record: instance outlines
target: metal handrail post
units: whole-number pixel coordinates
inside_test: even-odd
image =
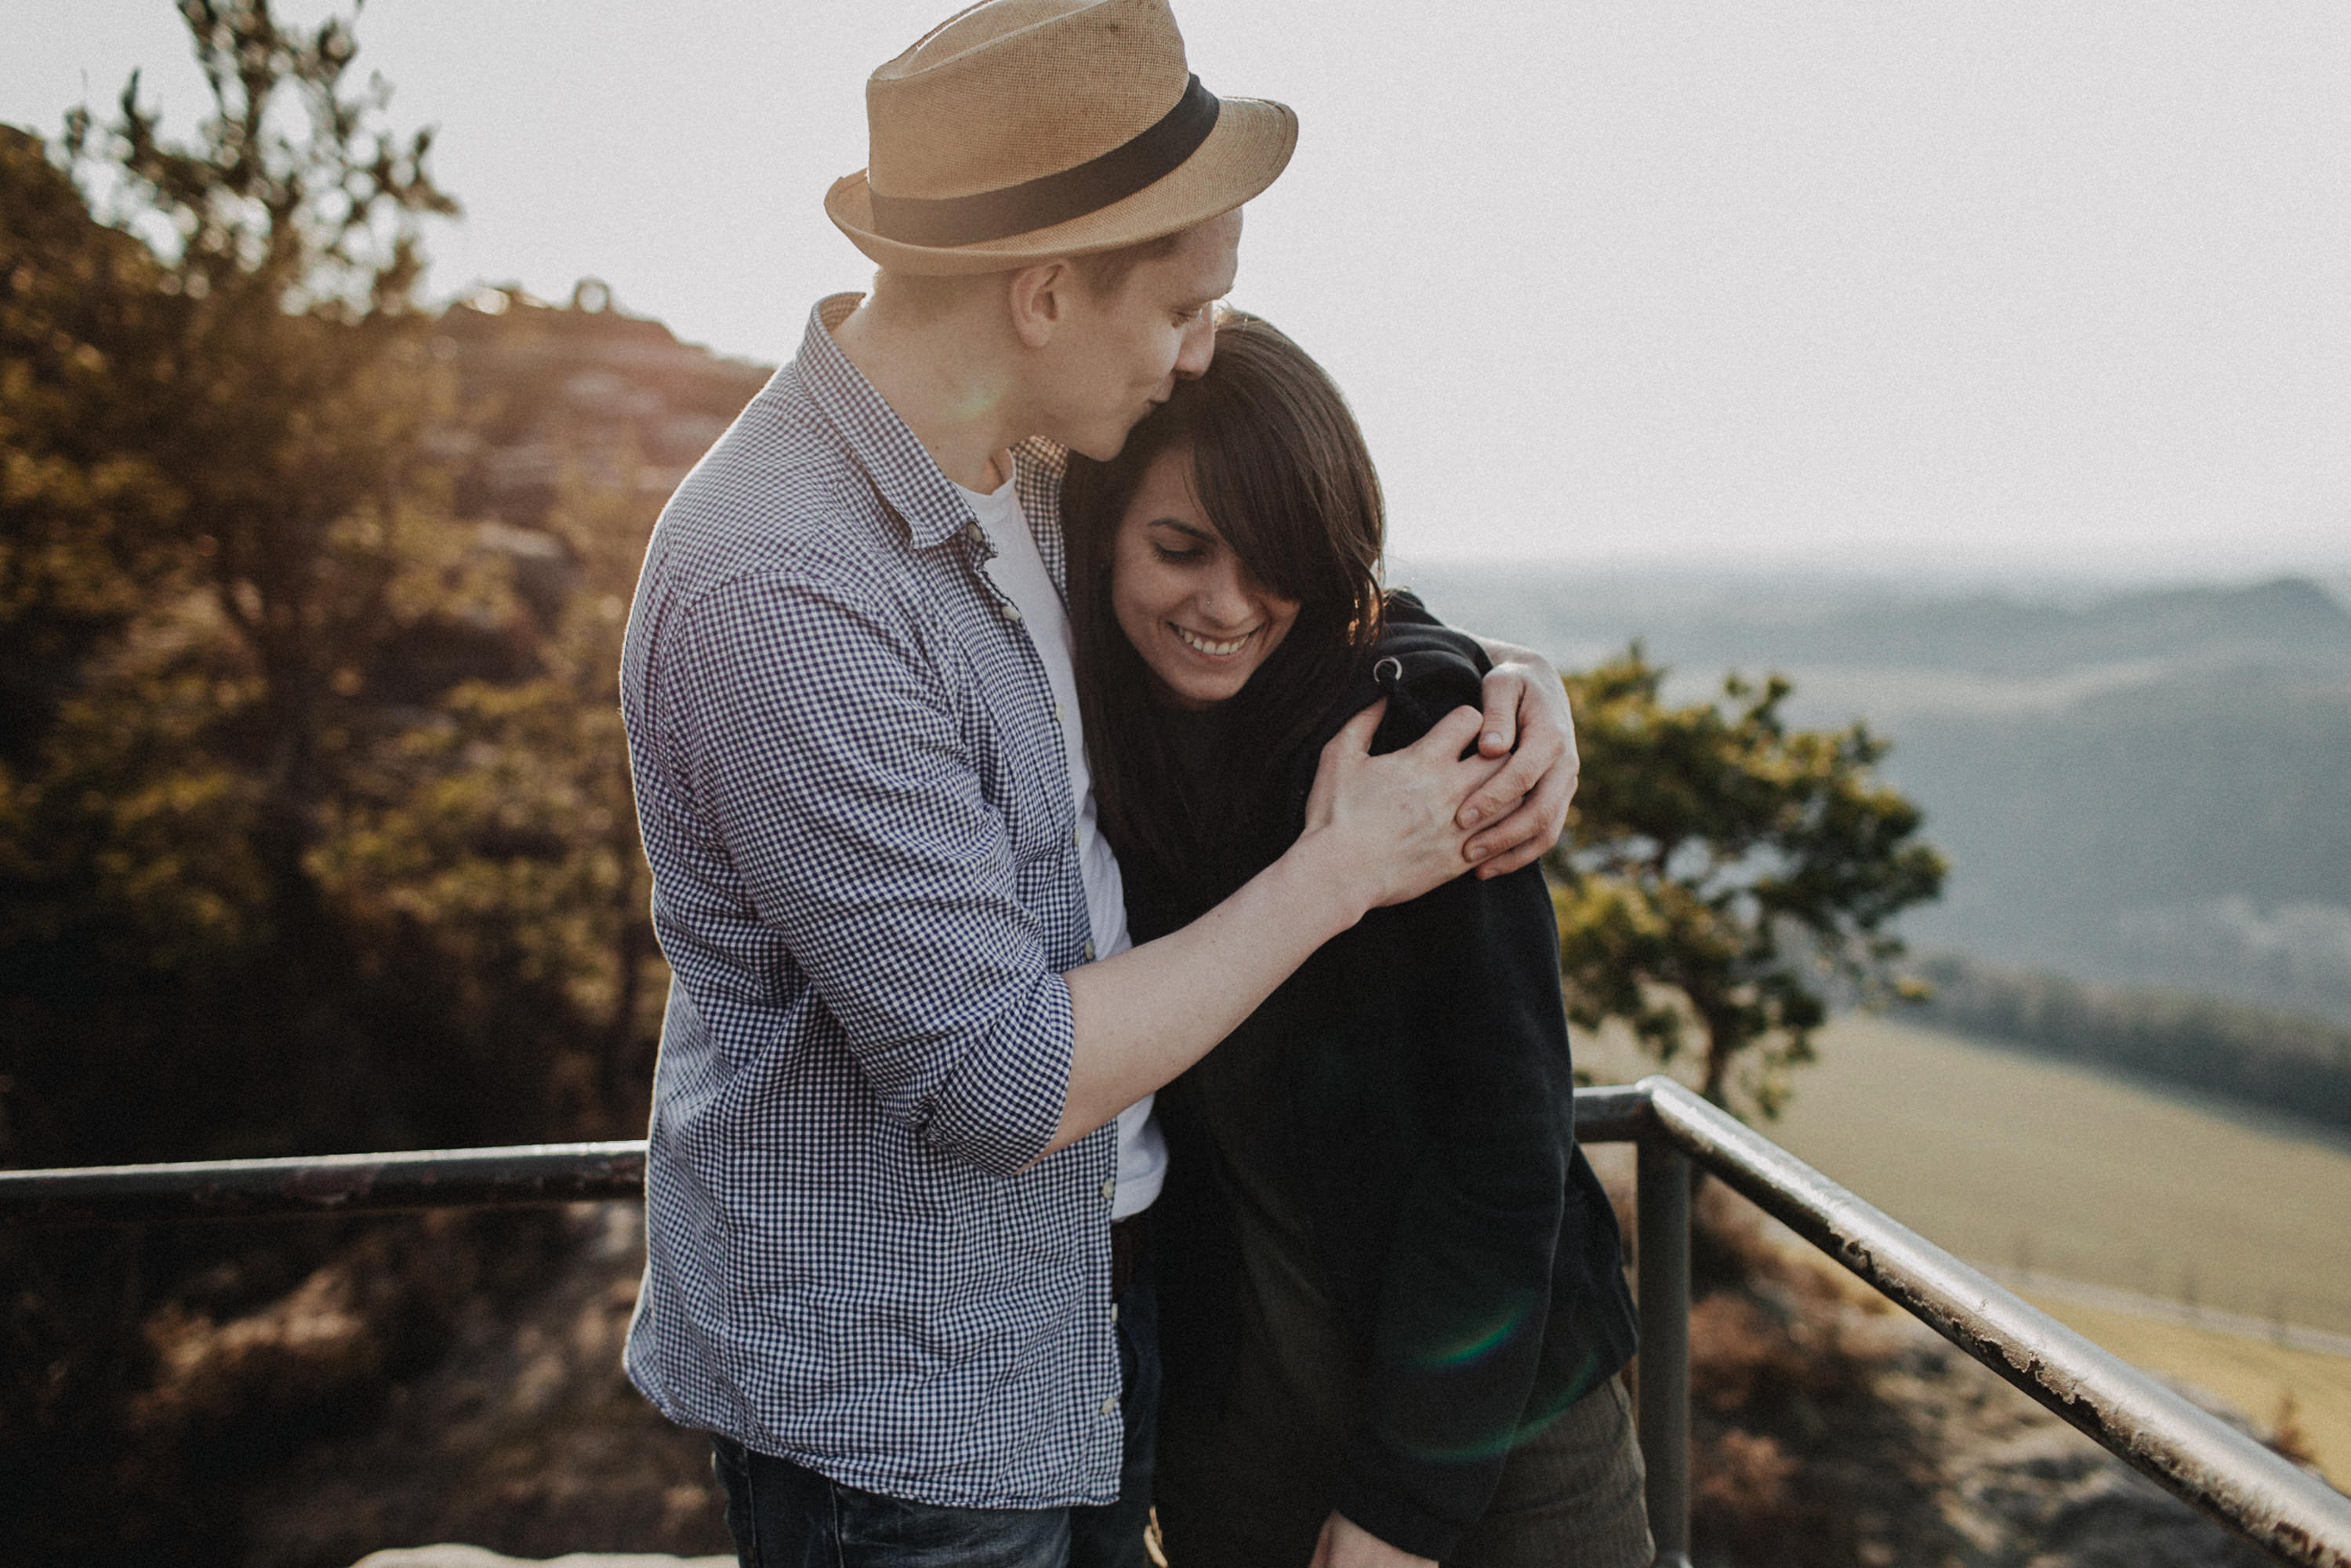
[[[1668,1139],[1693,1161],[2031,1397],[2160,1484],[2282,1559],[2309,1568],[2351,1568],[2351,1499],[2028,1303],[1669,1078],[1655,1075],[1642,1081],[1657,1129],[1643,1141],[1644,1216],[1649,1138]]]
[[[1646,1497],[1658,1568],[1686,1566],[1689,1540],[1689,1355],[1690,1166],[1684,1154],[1656,1132],[1649,1132],[1637,1144],[1637,1231],[1636,1261],[1641,1341],[1638,1360],[1638,1435],[1646,1469]]]

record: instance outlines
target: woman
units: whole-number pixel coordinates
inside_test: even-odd
[[[1489,880],[1465,877],[1408,904],[1377,911],[1326,947],[1162,1100],[1175,1157],[1159,1212],[1165,1390],[1156,1498],[1167,1554],[1177,1568],[1264,1563],[1636,1564],[1650,1561],[1639,1464],[1618,1372],[1634,1350],[1634,1326],[1613,1210],[1573,1137],[1572,1082],[1552,911],[1539,868]],[[1410,595],[1381,593],[1382,498],[1362,437],[1333,384],[1303,351],[1262,321],[1236,315],[1220,323],[1212,367],[1137,429],[1112,464],[1072,457],[1063,499],[1081,697],[1103,827],[1119,854],[1138,941],[1180,926],[1270,862],[1300,831],[1320,747],[1354,712],[1384,697],[1378,750],[1410,743],[1455,706],[1477,704],[1485,659],[1476,643],[1437,624]]]

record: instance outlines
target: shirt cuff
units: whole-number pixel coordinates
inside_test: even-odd
[[[937,1151],[997,1175],[1014,1176],[1040,1158],[1059,1129],[1074,1059],[1074,1015],[1065,980],[1057,973],[1041,976],[1027,1004],[964,1055],[934,1102],[934,1113],[920,1134],[924,1142]]]

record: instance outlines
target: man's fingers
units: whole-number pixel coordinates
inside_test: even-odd
[[[1471,840],[1464,851],[1469,859],[1479,863],[1480,876],[1487,878],[1508,873],[1538,860],[1558,839],[1563,828],[1577,778],[1573,766],[1565,766],[1547,773],[1514,812]]]
[[[1450,762],[1459,758],[1469,746],[1482,721],[1479,710],[1464,706],[1452,710],[1407,749],[1437,760]]]
[[[1324,754],[1325,758],[1344,754],[1361,757],[1368,754],[1370,746],[1387,708],[1387,699],[1383,696],[1349,719],[1326,745]]]
[[[1494,821],[1515,810],[1525,798],[1562,757],[1563,746],[1555,740],[1542,745],[1531,732],[1523,745],[1464,804],[1457,822],[1466,829]]]
[[[1506,665],[1494,667],[1484,676],[1481,692],[1483,709],[1479,742],[1480,753],[1491,758],[1508,754],[1518,740],[1519,714],[1526,685],[1524,672],[1513,666]]]
[[[1534,810],[1531,799],[1528,805],[1474,838],[1465,847],[1465,856],[1478,866],[1479,874],[1483,880],[1508,873],[1539,860],[1557,836],[1546,819]]]

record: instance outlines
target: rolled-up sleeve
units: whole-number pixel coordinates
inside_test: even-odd
[[[674,735],[679,784],[730,860],[753,907],[746,915],[774,929],[843,1032],[881,1106],[931,1148],[995,1173],[1016,1173],[1041,1154],[1059,1125],[1074,1047],[1071,1002],[1036,915],[1019,899],[1011,834],[1002,812],[986,798],[948,680],[907,614],[879,587],[781,570],[737,576],[713,586],[683,613],[653,675]]]

